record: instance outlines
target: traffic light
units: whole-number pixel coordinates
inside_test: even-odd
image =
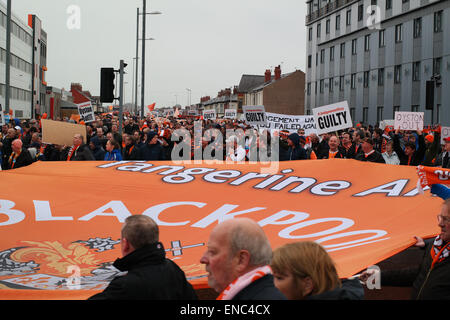
[[[115,72],[114,68],[102,68],[101,71],[101,92],[100,94],[102,103],[110,103],[114,101],[115,99],[114,95],[115,87]]]

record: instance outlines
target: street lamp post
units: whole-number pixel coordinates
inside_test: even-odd
[[[145,57],[146,48],[145,43],[146,45],[146,15],[149,14],[155,15],[160,14],[162,13],[158,11],[147,13],[147,1],[143,0],[143,21],[142,42],[142,70],[141,91],[141,116],[142,118],[144,114],[145,96],[145,61],[146,55]]]

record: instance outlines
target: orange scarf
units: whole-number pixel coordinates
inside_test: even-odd
[[[80,146],[80,145],[76,146],[73,146],[70,150],[68,154],[67,161],[71,161],[72,156],[73,156]]]

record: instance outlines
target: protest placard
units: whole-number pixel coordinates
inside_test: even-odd
[[[424,112],[395,112],[395,120],[394,129],[407,130],[414,131],[419,130],[423,130],[424,122]]]
[[[236,119],[237,117],[237,110],[235,109],[226,109],[224,115],[224,119]]]
[[[86,102],[77,105],[79,114],[80,116],[80,121],[84,121],[85,123],[89,123],[95,121],[95,116],[92,104],[90,103],[92,102]]]
[[[204,110],[203,112],[203,116],[204,120],[215,120],[217,117],[216,112],[213,108],[213,110]]]
[[[266,115],[265,108],[264,106],[243,106],[244,118],[245,122],[249,125],[256,126],[263,126],[267,124],[267,119]]]
[[[323,134],[345,129],[350,128],[353,126],[351,117],[347,101],[320,107],[313,109],[314,118],[317,128],[318,134]]]
[[[392,129],[390,130],[394,129],[395,124],[395,120],[384,120],[380,122],[379,126],[381,130],[385,130],[387,128]]]
[[[73,138],[75,134],[81,134],[83,137],[85,143],[86,141],[86,126],[82,125],[73,124],[59,121],[45,120],[41,120],[42,130],[42,142],[46,144],[64,145],[71,146],[73,143]]]
[[[444,139],[450,137],[450,127],[442,127],[441,130],[441,144],[445,144],[445,143]]]
[[[267,123],[268,124],[260,126],[260,129],[266,129],[270,131],[277,131],[286,130],[292,133],[296,132],[300,129],[305,130],[305,135],[307,136],[311,134],[317,134],[317,130],[316,125],[314,120],[314,116],[288,115],[272,113],[266,113]]]

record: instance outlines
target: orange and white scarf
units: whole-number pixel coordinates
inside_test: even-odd
[[[272,269],[268,266],[264,266],[253,270],[243,275],[235,280],[218,296],[217,300],[231,300],[241,291],[249,285],[257,280],[262,278],[267,275],[272,274]]]
[[[437,184],[450,184],[450,169],[445,169],[437,167],[431,167],[417,166],[417,172],[419,179],[417,183],[417,187],[419,191],[419,193],[423,194],[423,188]]]
[[[436,264],[440,263],[450,256],[450,249],[449,247],[450,243],[446,242],[444,242],[438,235],[435,240],[432,248],[431,251],[432,264],[431,268],[433,269]]]
[[[72,156],[74,155],[80,146],[80,145],[76,146],[72,146],[68,153],[67,160],[67,161],[71,161]]]

